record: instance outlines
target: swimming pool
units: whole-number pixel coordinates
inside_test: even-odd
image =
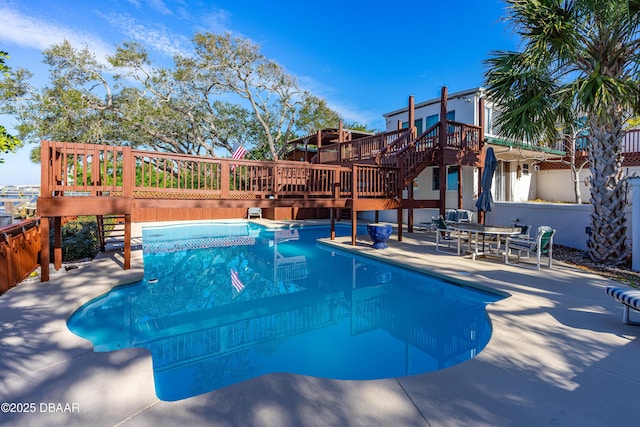
[[[489,340],[492,331],[484,306],[503,297],[460,286],[431,277],[316,244],[317,238],[328,237],[328,227],[305,227],[281,229],[268,229],[250,222],[216,223],[210,222],[167,227],[144,227],[143,234],[144,279],[140,282],[116,288],[81,307],[67,321],[72,332],[93,342],[95,351],[110,351],[130,347],[147,348],[152,355],[156,395],[163,400],[179,400],[272,372],[284,372],[336,379],[365,380],[397,377],[438,370],[466,361],[479,353]],[[350,227],[337,227],[337,235],[350,235]]]

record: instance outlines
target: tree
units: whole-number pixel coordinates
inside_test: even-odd
[[[195,53],[194,58],[180,57],[176,60],[179,68],[198,71],[199,80],[208,82],[213,89],[236,95],[246,102],[263,131],[261,136],[265,138],[272,159],[277,160],[279,148],[292,137],[296,114],[302,93],[295,78],[288,74],[279,64],[264,57],[260,52],[258,46],[245,39],[232,36],[228,33],[222,35],[209,33],[194,35]]]
[[[489,97],[503,108],[504,112],[496,121],[500,133],[506,137],[531,141],[555,140],[558,136],[556,125],[564,126],[573,122],[573,111],[582,111],[587,115],[588,135],[588,155],[591,178],[590,186],[592,211],[588,253],[592,260],[616,265],[626,261],[625,181],[621,172],[623,133],[623,126],[626,120],[640,111],[640,88],[638,80],[638,64],[640,16],[640,1],[558,0],[506,0],[509,10],[507,18],[521,37],[523,45],[522,52],[498,51],[486,61],[488,68],[485,77]]]
[[[28,88],[28,95],[16,108],[21,138],[34,142],[44,139],[107,144],[123,144],[162,151],[215,157],[222,149],[230,153],[234,145],[241,144],[250,150],[253,158],[277,158],[278,149],[299,130],[297,122],[312,123],[318,115],[337,116],[322,100],[300,90],[294,78],[276,63],[265,58],[257,46],[244,39],[205,33],[194,36],[195,54],[191,56],[175,56],[173,67],[167,68],[155,66],[144,48],[136,43],[123,43],[106,62],[98,61],[87,48],[77,50],[67,41],[44,50],[44,62],[50,67],[50,80],[44,88],[38,89],[28,86],[28,75],[15,76],[11,86]],[[314,104],[326,108],[304,109]]]
[[[5,112],[5,104],[13,95],[13,91],[9,91],[5,89],[4,80],[10,76],[10,68],[5,63],[5,59],[8,58],[8,53],[0,50],[0,73],[3,77],[3,81],[0,84],[0,112]],[[15,152],[22,144],[18,138],[8,133],[8,132],[4,126],[0,125],[0,152],[5,153]],[[0,163],[4,163],[4,159],[0,157]]]
[[[302,101],[296,123],[296,128],[300,134],[299,136],[304,136],[315,132],[320,129],[329,128],[338,128],[341,118],[336,112],[329,107],[326,101],[310,94],[306,93]]]

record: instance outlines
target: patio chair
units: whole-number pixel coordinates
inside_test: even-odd
[[[445,212],[445,216],[444,221],[447,223],[452,223],[457,221],[457,211],[454,209],[447,209]]]
[[[457,210],[456,211],[456,222],[463,223],[470,223],[472,222],[473,212],[468,210],[463,209],[459,209]]]
[[[535,252],[537,260],[537,269],[540,270],[541,258],[542,254],[548,256],[548,267],[551,268],[552,264],[552,255],[553,237],[556,231],[548,226],[540,226],[537,230],[536,235],[532,238],[526,238],[518,236],[512,237],[508,237],[506,240],[505,253],[505,264],[509,264],[509,256],[512,251],[517,251],[518,263],[524,252],[528,255]]]
[[[515,227],[520,227],[521,231],[519,235],[513,237],[524,238],[529,238],[530,236],[531,225],[527,224],[514,224]]]
[[[248,208],[248,210],[247,219],[251,219],[253,217],[257,217],[260,219],[262,219],[262,209],[258,207],[254,207],[252,208]]]
[[[440,246],[446,244],[448,249],[451,249],[451,243],[458,245],[459,235],[455,230],[451,230],[447,223],[442,216],[438,216],[433,218],[433,223],[435,224],[436,244],[436,252],[440,252]]]

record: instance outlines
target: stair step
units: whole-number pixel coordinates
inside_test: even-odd
[[[125,215],[105,215],[103,216],[97,216],[101,250],[106,251],[120,248],[124,245],[125,227]]]

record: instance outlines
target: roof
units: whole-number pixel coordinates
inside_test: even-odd
[[[329,145],[336,142],[338,138],[339,132],[339,128],[326,128],[320,130],[321,136],[320,144],[318,144],[318,133],[316,132],[288,141],[287,144],[296,144],[313,145],[321,147],[324,146]],[[343,133],[350,133],[353,140],[373,135],[375,133],[348,129],[343,129]]]
[[[471,95],[484,95],[485,88],[481,87],[477,87],[453,93],[448,94],[448,100]],[[415,104],[414,108],[417,109],[429,105],[435,104],[439,104],[442,98],[438,97],[432,99]],[[383,117],[390,117],[399,114],[404,113],[408,111],[408,106],[403,108],[395,110],[391,112],[383,114]]]
[[[527,156],[536,157],[536,152],[539,156],[541,154],[550,154],[560,156],[566,155],[565,151],[553,149],[548,147],[530,144],[520,141],[510,140],[493,136],[485,136],[485,142],[492,145],[502,146],[512,148],[516,148],[518,151],[513,153],[513,159],[521,158],[521,152],[528,152]]]

